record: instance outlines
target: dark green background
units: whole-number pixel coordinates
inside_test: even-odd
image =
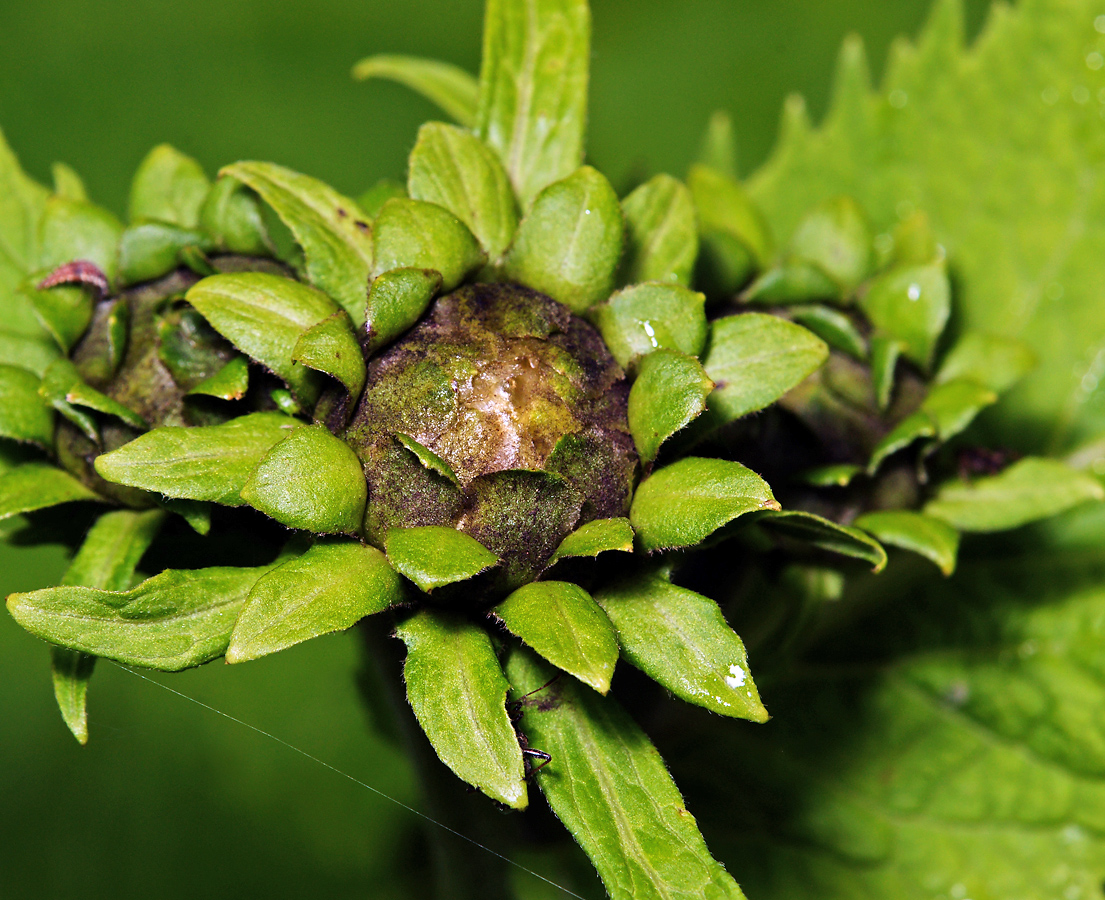
[[[46,647],[0,617],[0,898],[60,897],[416,897],[425,862],[408,813],[267,738],[108,664],[96,671],[91,702],[92,741],[83,750],[69,737],[53,705]],[[392,84],[354,84],[347,75],[353,61],[375,52],[406,52],[443,58],[477,71],[482,8],[477,0],[317,0],[284,4],[263,0],[193,0],[189,2],[60,0],[38,3],[0,1],[0,124],[30,174],[47,181],[53,160],[68,162],[83,175],[93,197],[122,214],[132,169],[153,144],[166,141],[197,157],[209,170],[241,158],[270,159],[322,178],[352,194],[385,175],[400,176],[419,122],[437,114],[429,105]],[[590,155],[620,185],[655,170],[683,173],[711,109],[728,109],[738,126],[742,172],[752,170],[770,151],[782,98],[794,90],[805,94],[816,119],[825,109],[836,49],[849,30],[864,35],[877,76],[893,36],[916,33],[925,15],[926,0],[772,0],[595,0]],[[352,680],[357,657],[352,639],[343,635],[324,638],[263,661],[232,668],[219,664],[159,681],[274,734],[405,802],[415,802],[414,784],[400,754],[367,730]],[[0,544],[0,594],[42,586],[59,578],[65,559],[59,548],[18,551]],[[984,3],[972,0],[971,31],[982,21]]]

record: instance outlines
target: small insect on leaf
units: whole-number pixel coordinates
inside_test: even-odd
[[[36,286],[40,291],[64,284],[83,284],[93,287],[106,297],[110,291],[110,286],[106,275],[95,263],[84,260],[76,260],[57,267]]]

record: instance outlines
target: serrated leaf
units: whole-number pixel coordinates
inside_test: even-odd
[[[237,663],[262,657],[318,636],[351,627],[364,617],[380,612],[402,599],[400,579],[379,550],[352,541],[328,541],[316,544],[302,555],[279,566],[262,576],[252,588],[237,620],[225,655],[227,663]]]
[[[660,348],[675,349],[691,356],[699,356],[705,347],[707,336],[707,322],[704,310],[705,295],[681,286],[655,283],[634,285],[619,291],[592,313],[609,351],[621,366],[627,367],[639,356]]]
[[[222,425],[199,427],[163,427],[154,429],[114,451],[97,457],[95,465],[97,473],[108,481],[160,493],[170,497],[209,501],[233,506],[242,505],[240,492],[268,451],[302,423],[279,413],[255,413],[234,419]]]
[[[519,220],[511,185],[499,159],[490,148],[470,132],[453,126],[431,122],[422,126],[409,161],[408,190],[411,198],[434,203],[448,210],[465,224],[480,243],[490,260],[498,260],[512,241]]]
[[[200,210],[210,187],[210,182],[199,163],[167,144],[154,147],[139,165],[132,182],[128,206],[130,221],[135,222],[145,219],[152,219],[176,225],[184,229],[194,229],[199,224]]]
[[[747,513],[780,508],[768,485],[755,473],[738,463],[730,461],[689,457],[656,471],[638,486],[631,508],[630,520],[643,548],[648,551],[689,546],[699,543],[719,528]]]
[[[372,273],[375,278],[394,269],[432,269],[441,274],[443,290],[450,291],[486,262],[486,256],[475,237],[463,222],[446,209],[433,203],[403,198],[396,198],[385,202],[373,224],[374,258]]]
[[[479,84],[471,74],[451,64],[435,60],[402,55],[378,55],[363,59],[353,67],[352,76],[359,80],[379,78],[400,83],[420,94],[435,104],[462,126],[470,128],[475,126],[478,101]]]
[[[34,443],[45,448],[52,448],[54,440],[53,410],[48,406],[39,393],[40,379],[25,369],[0,364],[0,397],[4,398],[0,410],[0,437],[18,441]]]
[[[634,283],[655,281],[689,286],[694,265],[698,252],[698,231],[693,199],[688,188],[678,180],[660,173],[635,189],[621,203],[627,226],[626,254],[622,262],[621,275],[623,282]]]
[[[551,568],[554,564],[562,559],[573,557],[597,557],[599,553],[607,551],[632,552],[634,536],[632,526],[627,518],[611,518],[591,521],[576,529],[563,540],[549,560],[547,566]]]
[[[900,342],[903,354],[923,368],[928,368],[937,342],[950,316],[950,288],[944,267],[940,262],[927,265],[896,267],[873,279],[859,300],[859,305],[878,332]]]
[[[114,416],[133,428],[143,431],[149,427],[145,419],[124,405],[96,390],[83,381],[75,365],[67,359],[60,359],[53,362],[44,374],[39,390],[40,395],[57,408],[64,404],[90,409],[108,415]]]
[[[621,581],[596,593],[595,599],[613,622],[625,658],[681,699],[723,715],[764,723],[768,717],[751,676],[743,641],[729,627],[718,605],[711,599],[677,586],[655,573],[643,573]]]
[[[535,702],[523,703],[522,727],[532,746],[551,754],[552,760],[535,779],[553,810],[590,858],[613,900],[687,900],[704,897],[738,900],[745,898],[736,883],[713,858],[656,748],[615,701],[563,678],[545,689]],[[539,691],[552,678],[551,670],[526,650],[515,650],[508,659],[507,670],[516,697]]]
[[[625,224],[615,192],[603,175],[589,166],[584,166],[562,180],[550,184],[534,200],[531,208],[519,226],[515,240],[504,262],[504,274],[510,279],[546,294],[579,313],[609,297],[623,249]]]
[[[934,379],[939,384],[962,378],[970,379],[998,393],[1006,391],[1034,368],[1036,363],[1036,356],[1026,344],[1018,340],[990,335],[979,332],[967,332],[947,354]]]
[[[861,560],[869,564],[874,572],[880,572],[887,564],[887,555],[882,546],[859,528],[841,525],[825,518],[808,512],[791,510],[765,512],[757,521],[758,525],[781,535],[839,555]]]
[[[293,362],[297,362],[329,375],[345,386],[353,403],[357,400],[364,385],[366,370],[364,356],[347,314],[343,310],[312,326],[299,337],[292,354]]]
[[[258,193],[291,231],[304,252],[306,273],[311,283],[334,299],[358,326],[364,320],[365,299],[372,260],[371,229],[363,212],[355,202],[318,180],[271,163],[259,162],[241,162],[224,168],[219,174],[233,176]]]
[[[789,311],[795,322],[806,328],[826,342],[831,347],[847,354],[860,361],[866,360],[868,351],[867,342],[848,316],[824,305],[792,307]]]
[[[185,299],[194,306],[215,329],[243,352],[269,369],[286,382],[298,398],[309,404],[316,400],[321,381],[315,372],[294,360],[295,347],[303,332],[339,311],[338,307],[321,291],[287,278],[260,272],[246,272],[215,275],[200,281],[187,292]]]
[[[270,567],[246,568],[218,567],[194,570],[167,570],[124,593],[77,586],[63,586],[10,596],[7,603],[11,615],[28,631],[46,640],[81,652],[129,664],[174,672],[207,662],[225,653],[235,619],[255,582]]]
[[[311,425],[295,430],[269,451],[241,490],[241,498],[249,504],[285,525],[320,533],[357,533],[361,529],[367,497],[367,484],[360,460],[349,445],[332,435],[323,425]]]
[[[422,591],[431,592],[437,588],[472,578],[498,564],[499,558],[472,537],[447,526],[424,526],[409,528],[390,528],[385,539],[387,558],[398,572],[414,582]]]
[[[1030,457],[1017,462],[999,474],[969,482],[951,482],[941,487],[935,498],[924,507],[925,514],[941,519],[961,531],[976,532],[1002,531],[1053,516],[1086,502],[1105,499],[1105,490],[1100,481],[1085,473],[1079,472],[1056,460]]]
[[[213,375],[205,379],[188,391],[186,395],[204,395],[226,400],[237,400],[242,398],[248,389],[249,383],[249,369],[247,359],[243,356],[235,356]]]
[[[49,271],[63,264],[77,260],[89,261],[98,266],[111,282],[116,274],[118,258],[118,243],[124,227],[112,213],[86,201],[69,200],[56,195],[48,199],[40,224],[40,255],[37,268]]]
[[[674,350],[659,349],[640,358],[637,377],[630,391],[627,410],[628,424],[642,462],[648,465],[655,460],[664,441],[687,425],[706,409],[706,399],[715,386],[697,359]]]
[[[256,196],[237,179],[229,176],[219,177],[208,193],[200,210],[199,219],[200,225],[219,248],[237,254],[261,256],[270,255],[272,251],[259,202]]]
[[[16,515],[65,503],[79,501],[100,501],[100,497],[66,472],[44,463],[30,462],[10,469],[0,474],[0,520]]]
[[[532,582],[518,589],[491,610],[502,621],[506,628],[548,661],[603,694],[607,693],[619,654],[618,643],[612,626],[606,615],[587,592],[574,583],[557,581]]]
[[[505,707],[508,686],[487,633],[456,616],[424,610],[399,625],[396,632],[408,647],[404,671],[408,698],[418,720],[442,762],[462,779],[496,800],[516,809],[524,809],[528,801],[521,748]]]
[[[773,240],[765,220],[736,178],[701,165],[693,165],[689,171],[687,183],[693,197],[698,218],[702,255],[701,263],[707,267],[705,275],[712,289],[722,294],[734,294],[756,270],[764,268],[770,263],[773,247]]]
[[[203,232],[173,224],[155,221],[142,221],[127,228],[122,234],[119,245],[118,279],[122,285],[130,285],[158,278],[172,271],[181,264],[183,251],[190,246],[204,250],[214,249],[211,242]]]
[[[882,543],[911,551],[925,557],[934,563],[944,575],[951,575],[955,568],[959,542],[959,533],[949,525],[928,515],[908,510],[881,510],[864,514],[855,520],[855,526],[870,532]]]
[[[523,207],[527,208],[541,190],[573,172],[582,163],[587,107],[591,21],[586,0],[532,0],[523,4],[508,0],[492,0],[486,5],[476,130],[480,137],[500,155]]]
[[[442,288],[442,275],[433,269],[397,268],[380,275],[373,280],[368,296],[366,324],[369,338],[368,348],[371,353],[406,332],[419,319],[434,297]]]

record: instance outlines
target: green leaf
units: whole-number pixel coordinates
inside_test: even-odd
[[[498,158],[490,148],[470,132],[454,126],[431,122],[422,126],[409,161],[408,190],[411,198],[434,203],[445,208],[465,224],[480,243],[490,260],[498,260],[510,245],[518,224],[517,208],[509,180]]]
[[[859,304],[878,332],[901,342],[903,354],[925,369],[930,364],[937,340],[946,325],[950,312],[950,289],[943,263],[934,263],[921,266],[897,267],[875,278],[859,300]]]
[[[976,532],[1002,531],[1053,516],[1086,502],[1105,499],[1105,488],[1098,480],[1087,474],[1079,472],[1056,460],[1029,457],[1021,460],[999,474],[969,482],[951,482],[942,486],[936,497],[923,508],[926,514],[945,521],[961,531]]]
[[[707,336],[707,322],[704,310],[705,296],[681,286],[655,283],[635,285],[618,291],[605,303],[594,310],[594,319],[610,352],[623,367],[627,367],[639,356],[660,348],[675,349],[691,356],[699,356],[705,347]]]
[[[190,395],[204,395],[226,400],[237,400],[242,398],[248,389],[249,383],[249,369],[247,359],[242,356],[235,356],[213,375],[205,379],[186,393]]]
[[[591,521],[578,528],[566,537],[557,548],[547,564],[548,569],[562,559],[573,557],[597,557],[599,553],[607,551],[632,552],[634,536],[632,526],[627,518],[612,518]]]
[[[635,189],[621,203],[627,226],[626,255],[622,262],[622,281],[632,283],[655,281],[689,286],[695,261],[698,254],[698,230],[693,199],[688,188],[678,180],[666,174],[659,174]]]
[[[937,426],[933,419],[925,412],[918,410],[905,418],[880,440],[873,451],[867,468],[868,474],[873,474],[886,458],[911,445],[918,439],[937,436]]]
[[[74,260],[86,260],[98,266],[110,281],[114,279],[118,258],[118,246],[123,227],[116,217],[106,210],[85,201],[70,200],[54,195],[48,200],[40,225],[40,241],[41,251],[37,269],[50,270]]]
[[[257,197],[237,179],[229,176],[219,177],[208,193],[199,214],[200,225],[219,248],[232,253],[257,256],[269,256],[273,251],[267,233],[261,208]]]
[[[447,526],[425,526],[419,527],[389,529],[385,540],[386,556],[396,570],[416,584],[421,591],[430,592],[443,586],[472,578],[498,564],[499,558],[472,537]]]
[[[225,658],[228,663],[237,663],[258,658],[321,635],[349,628],[366,616],[381,612],[402,599],[402,585],[380,550],[350,541],[329,541],[316,544],[304,554],[273,569],[261,577],[253,587],[234,627]]]
[[[456,485],[460,485],[459,478],[446,461],[423,445],[409,436],[396,431],[395,439],[405,448],[412,453],[427,470],[434,472]]]
[[[441,760],[461,779],[473,785],[492,798],[515,809],[524,809],[528,802],[521,749],[505,706],[507,683],[487,633],[459,618],[444,613],[424,611],[403,622],[395,631],[408,647],[404,671],[408,698],[418,720]]]
[[[766,271],[741,293],[740,298],[743,302],[770,305],[786,305],[794,303],[806,303],[817,300],[838,301],[841,296],[841,286],[835,282],[817,265],[799,260],[787,260]]]
[[[803,482],[816,487],[847,487],[855,477],[863,471],[863,467],[853,464],[832,464],[804,471],[799,476]]]
[[[708,268],[707,279],[719,294],[734,294],[755,270],[765,268],[770,262],[774,245],[767,223],[742,186],[735,178],[701,165],[693,165],[689,171],[687,183],[694,199],[699,225],[703,262]]]
[[[509,630],[548,661],[603,694],[607,693],[619,654],[618,643],[609,619],[588,593],[572,582],[541,581],[528,584],[516,590],[491,610]]]
[[[39,394],[40,379],[32,373],[24,369],[0,364],[0,397],[4,398],[0,410],[0,437],[37,444],[44,448],[52,448],[54,441],[54,423],[52,410]]]
[[[882,571],[887,562],[886,552],[880,544],[858,528],[841,525],[823,517],[807,512],[791,510],[765,512],[757,521],[758,525],[786,537],[833,553],[867,562],[875,573]]]
[[[578,313],[609,297],[623,249],[625,224],[617,197],[606,178],[593,168],[585,165],[569,176],[548,186],[536,197],[530,210],[520,224],[517,235],[504,263],[505,277],[547,294]]]
[[[918,554],[930,560],[947,576],[952,574],[955,568],[959,542],[959,533],[953,528],[941,521],[925,514],[907,510],[882,510],[864,514],[855,520],[855,525],[873,534],[881,543],[905,549]]]
[[[639,485],[632,504],[630,519],[643,548],[648,551],[689,546],[699,543],[719,528],[747,513],[780,508],[768,485],[756,474],[739,463],[721,460],[689,457],[656,471]]]
[[[129,201],[129,217],[132,222],[151,219],[176,225],[185,229],[194,229],[199,224],[200,210],[210,187],[210,181],[196,161],[165,143],[154,148],[139,165],[132,182]]]
[[[0,520],[16,515],[65,503],[77,501],[97,501],[102,499],[66,472],[44,463],[25,463],[0,474]]]
[[[331,316],[312,326],[299,337],[292,354],[292,360],[329,375],[345,386],[352,401],[356,401],[364,385],[366,370],[364,356],[348,316],[344,311],[338,311]]]
[[[170,497],[208,501],[234,506],[243,504],[240,492],[268,451],[302,423],[279,413],[255,413],[234,419],[222,425],[199,427],[163,427],[154,429],[112,452],[97,457],[95,464],[96,472],[108,481],[160,493]]]
[[[900,341],[885,337],[874,336],[870,343],[872,380],[875,391],[878,408],[883,411],[887,410],[892,395],[897,364],[902,348]]]
[[[351,71],[356,80],[379,78],[397,82],[415,91],[434,103],[459,124],[468,128],[475,127],[479,88],[475,78],[467,72],[451,64],[434,60],[402,55],[378,55],[360,60]]]
[[[213,245],[203,232],[157,221],[143,221],[128,227],[120,237],[118,278],[122,284],[129,285],[158,278],[172,271],[181,263],[182,253],[186,248],[193,247],[210,250]]]
[[[707,375],[718,385],[708,401],[710,425],[719,425],[769,406],[819,368],[828,357],[828,348],[824,342],[802,327],[775,316],[757,312],[717,319],[712,326],[709,347],[703,362]]]
[[[744,645],[739,636],[730,629],[718,605],[711,599],[677,586],[655,573],[637,574],[595,594],[595,598],[613,623],[625,658],[681,699],[723,715],[759,722],[766,722],[768,717],[751,676]]]
[[[78,742],[83,746],[88,743],[87,696],[89,682],[95,666],[96,657],[62,647],[51,646],[51,673],[55,698],[64,722]]]
[[[489,0],[486,8],[476,127],[477,134],[500,155],[524,209],[548,185],[566,177],[582,163],[587,107],[591,22],[586,0],[533,0],[524,4],[511,0]]]
[[[321,291],[287,278],[260,272],[244,272],[217,275],[201,280],[187,292],[186,298],[216,330],[243,352],[269,369],[286,382],[298,398],[309,404],[317,397],[321,382],[315,372],[294,361],[294,354],[297,343],[304,332],[338,312],[338,307]]]
[[[35,285],[38,280],[37,276],[21,287],[20,294],[27,299],[40,323],[64,352],[68,353],[88,328],[93,316],[93,301],[89,291],[81,287],[70,285],[60,285],[40,291]]]
[[[163,497],[158,500],[158,505],[167,511],[180,516],[198,535],[205,536],[210,533],[211,527],[212,505],[209,501],[203,501]]]
[[[687,900],[704,897],[737,900],[745,898],[736,883],[713,858],[656,748],[616,702],[563,678],[547,688],[537,702],[523,700],[521,726],[532,745],[552,755],[551,762],[536,779],[552,809],[589,856],[613,900]],[[552,676],[549,669],[526,650],[516,650],[508,659],[507,669],[516,697],[541,690]]]
[[[942,441],[947,441],[964,430],[981,410],[997,401],[997,393],[972,380],[964,378],[958,378],[938,384],[931,389],[921,406],[921,410],[931,417],[936,426],[938,438]]]
[[[442,275],[433,269],[399,268],[383,273],[374,279],[369,292],[367,307],[368,351],[373,352],[406,332],[423,314],[436,294],[442,289]]]
[[[26,369],[41,377],[52,361],[58,358],[60,352],[57,344],[53,338],[36,327],[37,334],[18,334],[0,327],[0,364],[10,365]]]
[[[254,507],[287,526],[322,533],[357,533],[361,529],[367,497],[367,484],[360,460],[349,445],[332,435],[324,426],[314,425],[297,429],[270,450],[241,490],[241,498]]]
[[[939,384],[962,378],[970,379],[998,393],[1006,391],[1033,369],[1036,364],[1036,356],[1026,344],[1018,340],[990,335],[979,332],[969,332],[962,337],[946,356],[934,380]]]
[[[867,360],[867,342],[848,316],[824,305],[791,307],[790,313],[795,321],[819,337],[832,347],[845,353],[860,361]]]
[[[397,268],[432,269],[441,274],[443,290],[450,291],[486,262],[486,257],[475,237],[465,224],[443,207],[422,201],[395,197],[384,204],[373,225],[374,239],[374,258],[373,273],[375,277]]]
[[[706,409],[706,399],[715,386],[697,359],[674,350],[661,349],[648,354],[640,359],[637,377],[630,391],[627,414],[629,427],[642,462],[648,465],[655,460],[664,441],[687,425]]]
[[[728,112],[719,109],[712,113],[703,136],[696,161],[704,166],[736,179],[738,173],[737,158],[737,143],[732,120]]]
[[[13,595],[7,599],[8,610],[20,625],[38,637],[75,650],[127,664],[174,672],[210,661],[225,652],[235,620],[254,584],[270,567],[248,568],[219,567],[194,570],[166,570],[125,593],[78,586],[65,586]]]
[[[365,298],[372,259],[371,229],[364,214],[354,201],[340,194],[321,181],[274,164],[261,162],[241,162],[224,168],[220,174],[233,176],[258,193],[291,231],[304,252],[306,273],[312,284],[330,296],[347,312],[354,323],[360,325],[364,320]]]
[[[847,293],[854,291],[872,272],[874,261],[873,234],[866,216],[855,200],[847,196],[838,196],[822,203],[810,212],[799,222],[789,245],[790,252],[794,257],[816,265],[833,279]]]
[[[51,165],[51,172],[54,184],[54,193],[67,199],[86,201],[88,197],[83,181],[78,173],[65,163],[56,162]]]
[[[39,390],[40,396],[58,408],[62,403],[94,410],[103,414],[114,416],[134,428],[143,431],[149,427],[145,419],[122,404],[94,389],[84,382],[74,364],[67,359],[60,359],[53,362],[44,374]]]

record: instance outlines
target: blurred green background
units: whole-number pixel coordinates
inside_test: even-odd
[[[425,871],[424,848],[409,813],[272,740],[109,664],[96,671],[91,698],[91,743],[82,749],[69,737],[53,704],[46,647],[0,615],[0,898],[59,897],[420,897]],[[395,85],[350,81],[351,63],[373,52],[405,52],[442,58],[477,71],[483,5],[477,0],[318,0],[277,4],[260,0],[112,0],[49,0],[39,3],[0,1],[0,124],[30,174],[47,181],[51,162],[66,161],[83,175],[93,198],[122,214],[132,169],[153,144],[166,141],[195,156],[210,170],[240,158],[270,159],[322,178],[346,193],[358,193],[382,175],[400,177],[419,122],[438,115],[432,107]],[[815,119],[825,110],[836,51],[846,32],[864,36],[877,78],[893,37],[918,32],[928,0],[774,0],[593,0],[594,24],[590,156],[621,187],[654,170],[683,173],[712,109],[727,109],[737,125],[742,173],[752,171],[770,151],[782,100],[792,90],[805,94]],[[358,658],[352,638],[340,634],[234,669],[218,664],[158,681],[265,730],[405,802],[417,802],[414,783],[401,754],[367,727],[353,680]],[[0,543],[0,595],[56,582],[66,562],[61,548],[16,549]],[[973,34],[984,18],[984,0],[970,0],[969,23]]]

